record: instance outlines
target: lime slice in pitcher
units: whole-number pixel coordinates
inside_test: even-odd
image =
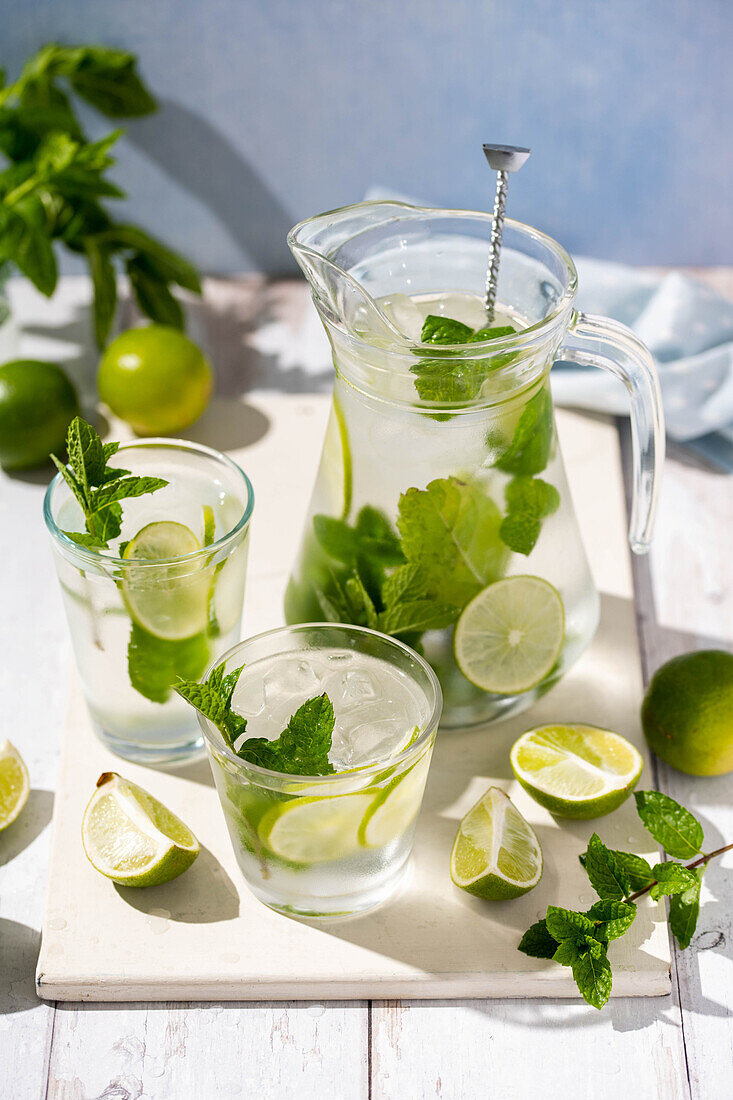
[[[484,589],[465,607],[458,621],[454,636],[454,654],[459,669],[470,682],[487,692],[509,695],[525,692],[539,684],[550,672],[558,659],[564,639],[564,611],[562,601],[556,589],[545,580],[534,576],[515,576],[498,581]]]
[[[140,569],[130,567],[123,572],[122,587],[126,604],[133,621],[155,637],[167,640],[181,640],[202,632],[207,628],[210,585],[210,578],[199,562],[171,563],[153,567],[154,562],[191,554],[201,549],[200,543],[192,531],[184,525],[173,521],[162,521],[148,524],[126,546],[123,556],[126,561],[142,563]]]
[[[324,444],[322,459],[322,469],[328,484],[329,500],[332,504],[334,513],[345,519],[350,512],[352,497],[352,463],[350,446],[344,414],[335,394],[329,419]]]

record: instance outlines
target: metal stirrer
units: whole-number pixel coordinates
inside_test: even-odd
[[[509,173],[518,171],[530,156],[530,149],[503,145],[483,144],[483,150],[490,167],[497,172],[497,183],[494,206],[485,296],[485,305],[488,323],[491,323],[494,317],[505,211],[507,198]]]

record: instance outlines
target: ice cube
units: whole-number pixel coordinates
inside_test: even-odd
[[[381,300],[381,305],[385,313],[396,328],[412,342],[419,344],[423,321],[423,314],[415,302],[405,294],[395,294]]]
[[[232,700],[233,709],[244,718],[254,718],[261,714],[265,706],[265,696],[262,682],[252,678],[243,677],[235,690]]]
[[[265,703],[269,706],[298,696],[302,699],[319,693],[320,678],[311,663],[301,658],[283,658],[273,665],[263,677],[262,682]]]
[[[405,741],[406,729],[404,717],[384,718],[377,722],[362,722],[343,731],[338,731],[334,736],[330,757],[337,768],[360,767],[379,762],[388,761]]]

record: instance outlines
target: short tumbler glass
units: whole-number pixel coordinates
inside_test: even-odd
[[[123,501],[122,533],[107,552],[81,547],[63,532],[84,531],[82,513],[60,473],[50,483],[44,502],[44,519],[52,537],[55,562],[82,686],[98,737],[117,755],[144,764],[178,762],[201,752],[202,742],[194,712],[172,689],[177,678],[198,679],[210,661],[240,639],[250,520],[253,507],[253,488],[243,471],[227,456],[207,447],[182,440],[148,439],[121,444],[114,463],[136,475],[159,476],[170,483],[154,493]],[[148,559],[124,557],[124,545],[150,524],[182,524],[184,538],[199,548],[176,557]]]
[[[310,917],[343,917],[376,907],[398,888],[408,865],[442,705],[440,684],[428,663],[402,642],[366,628],[335,624],[307,624],[275,629],[242,642],[224,656],[226,671],[245,666],[232,699],[233,710],[252,715],[253,682],[258,691],[264,682],[262,722],[270,721],[274,710],[281,714],[293,713],[306,698],[326,692],[333,705],[336,723],[330,760],[338,770],[326,776],[302,776],[273,771],[242,760],[225,743],[218,729],[206,717],[198,716],[237,862],[250,889],[261,902],[282,913]],[[352,767],[343,755],[344,747],[370,762]],[[246,735],[259,736],[263,731],[250,716]],[[282,670],[280,698],[277,691],[278,677],[269,673],[277,665]],[[302,689],[315,668],[318,672],[309,690]],[[409,712],[403,701],[409,697],[416,710]],[[370,692],[370,679],[383,690]],[[300,694],[295,685],[302,678]]]

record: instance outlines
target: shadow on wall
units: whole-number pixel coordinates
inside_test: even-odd
[[[286,243],[286,236],[294,220],[251,166],[207,120],[180,104],[169,100],[159,100],[160,110],[155,116],[139,120],[127,133],[127,138],[210,210],[249,257],[255,270],[264,270],[279,274],[296,274],[297,268]]]

